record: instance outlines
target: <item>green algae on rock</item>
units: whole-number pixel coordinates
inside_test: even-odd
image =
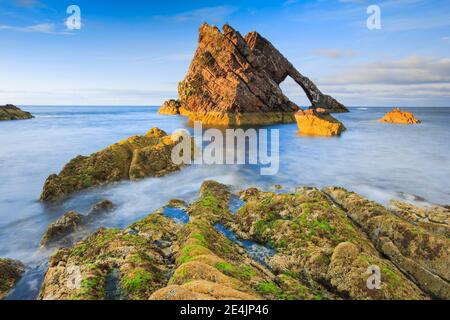
[[[6,296],[23,274],[25,270],[25,266],[20,262],[16,260],[0,258],[0,301]]]
[[[261,243],[270,243],[278,252],[268,263],[274,271],[280,273],[295,273],[313,288],[320,291],[322,296],[330,298],[336,297],[355,299],[421,299],[427,297],[387,259],[381,257],[370,241],[348,218],[345,212],[335,206],[322,191],[314,188],[299,188],[295,194],[276,194],[269,192],[263,192],[253,188],[242,192],[241,196],[247,202],[236,214],[232,228],[244,238],[257,240]],[[379,290],[369,289],[366,283],[368,276],[366,272],[371,265],[376,265],[387,271],[381,274],[382,285]]]
[[[29,119],[33,118],[32,114],[28,112],[24,111],[17,107],[13,105],[9,104],[2,106],[0,106],[0,121],[5,120],[20,120]]]
[[[410,277],[425,291],[433,296],[443,299],[450,299],[450,268],[450,239],[441,234],[432,232],[430,228],[424,228],[400,217],[378,204],[368,200],[357,194],[338,187],[330,187],[323,190],[346,210],[346,214],[366,233],[380,252],[386,256],[400,269]]]
[[[190,217],[184,225],[166,217],[163,208],[124,229],[102,229],[70,248],[60,249],[51,259],[40,294],[40,299],[151,299],[155,300],[268,299],[272,300],[355,299],[390,299],[399,300],[445,298],[445,286],[423,275],[423,269],[444,281],[446,257],[445,253],[449,247],[448,243],[418,226],[409,225],[383,207],[352,196],[358,206],[352,207],[341,189],[326,188],[326,193],[315,188],[297,188],[294,193],[271,193],[252,188],[240,192],[244,205],[233,215],[228,205],[232,195],[228,186],[212,181],[205,181],[201,186],[198,200],[189,205],[179,200],[172,200],[167,204],[183,207]],[[263,262],[248,253],[242,243],[221,233],[216,225],[225,226],[235,232],[238,238],[272,246],[277,252]],[[369,217],[361,217],[371,226],[376,226],[383,237],[391,237],[401,255],[396,256],[386,249],[387,239],[380,244],[355,212],[360,210],[369,216],[374,212],[378,213],[375,217],[389,214],[393,216],[385,225],[379,225]],[[370,270],[375,267],[381,272],[377,288],[369,286]],[[402,264],[401,258],[415,260],[419,273],[412,272],[410,268],[416,266]],[[402,234],[408,237],[410,244],[392,229],[400,232],[398,224],[403,224]],[[421,236],[415,239],[408,231]],[[343,206],[337,206],[331,196]],[[428,253],[418,251],[431,249]]]
[[[179,136],[173,138],[158,128],[153,128],[145,136],[134,136],[106,148],[89,156],[78,156],[69,162],[58,175],[54,174],[48,177],[45,183],[40,199],[42,201],[55,201],[66,197],[74,192],[89,188],[123,180],[136,180],[148,177],[161,176],[181,169],[182,165],[178,165],[172,162],[171,157],[172,150],[179,142]],[[192,149],[194,144],[192,139]]]

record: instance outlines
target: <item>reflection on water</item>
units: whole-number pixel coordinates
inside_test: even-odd
[[[185,224],[189,222],[189,217],[186,212],[186,211],[183,210],[178,208],[169,207],[165,207],[163,210],[163,214],[168,217],[172,219],[176,222],[181,224]]]
[[[232,194],[230,198],[228,206],[231,213],[234,214],[246,203],[237,196],[236,195]]]
[[[423,199],[430,203],[448,204],[450,200],[449,180],[450,176],[450,130],[450,108],[419,108],[410,110],[424,123],[416,126],[403,126],[382,124],[375,121],[390,109],[384,108],[352,109],[352,113],[336,115],[349,129],[340,138],[330,139],[298,137],[296,124],[276,125],[268,127],[280,130],[280,172],[275,176],[259,176],[259,166],[192,166],[163,178],[151,178],[136,182],[123,182],[113,185],[80,193],[60,204],[49,206],[37,202],[44,182],[49,174],[60,171],[63,165],[78,154],[88,155],[120,140],[136,134],[143,134],[149,129],[156,126],[170,133],[176,129],[187,128],[184,117],[158,115],[155,109],[139,107],[23,107],[36,115],[33,120],[0,122],[0,256],[18,259],[24,262],[30,270],[11,296],[15,298],[34,298],[38,291],[49,252],[43,252],[38,249],[39,241],[48,225],[70,209],[86,213],[92,205],[102,199],[109,199],[118,206],[117,210],[98,221],[92,228],[104,227],[124,227],[156,210],[175,197],[189,202],[195,199],[202,180],[211,179],[231,185],[237,190],[254,186],[269,190],[274,184],[281,184],[286,192],[302,185],[321,187],[328,185],[339,185],[358,192],[376,201],[386,203],[392,198]]]
[[[234,232],[228,229],[222,224],[215,224],[215,228],[224,235],[230,240],[236,243],[241,246],[246,250],[250,257],[259,262],[268,268],[270,267],[267,265],[266,260],[271,257],[275,254],[275,250],[266,246],[261,245],[251,241],[238,239]]]

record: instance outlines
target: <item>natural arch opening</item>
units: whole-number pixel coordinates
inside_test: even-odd
[[[307,107],[311,106],[311,103],[302,87],[297,83],[289,76],[287,76],[285,80],[279,85],[284,95],[289,98],[292,102],[296,103],[299,107]]]

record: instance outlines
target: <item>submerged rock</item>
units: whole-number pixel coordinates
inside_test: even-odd
[[[185,79],[180,83],[178,88],[179,98],[183,111],[178,112],[189,117],[191,121],[201,121],[206,124],[227,126],[295,122],[293,114],[300,108],[285,96],[279,86],[289,75],[299,84],[299,90],[304,90],[314,108],[322,107],[331,111],[344,112],[348,111],[344,106],[331,97],[323,94],[309,79],[296,70],[290,62],[268,41],[255,31],[243,37],[229,25],[224,25],[222,33],[217,27],[203,24],[199,31],[198,47]],[[176,109],[167,104],[163,111]]]
[[[33,118],[32,114],[28,112],[24,111],[17,107],[13,105],[9,104],[2,106],[0,106],[0,121],[3,120],[16,120],[29,119]]]
[[[48,177],[45,183],[40,199],[42,201],[55,201],[64,198],[74,192],[89,188],[123,180],[138,180],[146,177],[161,176],[179,170],[183,166],[174,164],[171,159],[171,154],[172,150],[180,141],[175,141],[163,131],[157,128],[153,128],[144,136],[134,136],[115,144],[87,157],[83,156],[79,156],[71,160],[58,175],[55,174]]]
[[[421,121],[415,118],[415,117],[412,113],[400,110],[399,108],[394,108],[394,109],[386,114],[383,118],[379,119],[379,122],[381,122],[399,124],[417,124],[421,123]]]
[[[74,211],[66,212],[61,218],[50,224],[40,243],[42,247],[59,242],[67,236],[72,233],[78,230],[86,223],[85,216]]]
[[[287,273],[297,275],[297,280],[303,280],[303,285],[316,291],[318,297],[333,299],[339,298],[354,299],[423,299],[427,296],[413,283],[391,262],[381,257],[367,238],[348,218],[344,211],[333,205],[326,194],[315,188],[298,188],[294,194],[279,194],[252,190],[241,192],[247,204],[237,212],[232,228],[245,239],[253,239],[261,243],[270,243],[278,253],[267,262],[276,273]],[[381,285],[379,289],[374,289],[367,286],[368,276],[367,271],[373,264],[381,269]]]
[[[88,217],[91,218],[91,219],[110,212],[114,210],[117,207],[111,201],[107,200],[103,200],[98,202],[92,207],[88,213]]]
[[[25,267],[20,261],[9,259],[0,258],[0,300],[2,300],[10,291],[21,277],[25,271]]]
[[[337,136],[341,134],[346,129],[342,123],[333,117],[325,111],[320,112],[312,109],[304,111],[300,111],[295,114],[295,117],[299,128],[299,132],[303,135],[320,136]]]
[[[75,239],[73,237],[75,232],[85,231],[85,228],[88,224],[93,222],[102,215],[110,212],[115,209],[115,205],[110,200],[102,200],[93,205],[87,215],[83,215],[74,211],[68,212],[54,222],[50,224],[40,243],[41,247],[47,247],[53,245],[67,246],[73,243]]]

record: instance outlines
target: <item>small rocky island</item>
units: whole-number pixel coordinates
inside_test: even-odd
[[[100,229],[82,241],[68,248],[61,248],[52,257],[38,298],[55,300],[76,299],[84,300],[97,299],[175,300],[234,299],[310,300],[315,299],[450,299],[450,240],[444,231],[450,228],[447,219],[431,221],[423,220],[418,225],[415,217],[422,212],[413,206],[396,203],[396,209],[391,210],[342,188],[331,187],[320,190],[315,188],[301,187],[290,193],[271,193],[252,188],[239,192],[242,205],[237,211],[230,211],[230,202],[234,196],[228,186],[212,181],[205,181],[201,186],[199,199],[190,205],[174,199],[165,207],[124,229]],[[379,270],[380,279],[375,288],[370,280],[373,270]],[[177,210],[186,216],[182,221],[174,219],[167,213]],[[449,217],[448,209],[441,208]]]
[[[171,157],[172,149],[180,142],[181,135],[175,133],[171,136],[156,127],[147,132],[145,136],[134,136],[119,142],[89,156],[78,156],[65,165],[63,169],[58,175],[54,174],[49,176],[46,181],[41,195],[40,200],[46,202],[50,202],[60,200],[75,192],[90,188],[124,180],[138,180],[146,177],[161,176],[181,169],[182,165],[173,164]],[[194,143],[192,138],[192,147],[194,149]]]
[[[5,120],[20,120],[29,119],[33,118],[32,114],[28,112],[24,111],[17,107],[11,104],[7,104],[7,105],[0,106],[0,121]]]
[[[223,33],[215,26],[203,24],[199,31],[198,46],[188,72],[184,80],[180,82],[178,90],[179,100],[171,100],[165,103],[160,110],[160,114],[180,114],[186,116],[192,121],[200,121],[207,125],[228,126],[253,125],[296,122],[293,114],[301,109],[284,95],[279,85],[289,76],[299,85],[299,90],[303,90],[311,102],[313,108],[323,108],[330,112],[348,112],[347,108],[330,96],[323,94],[311,80],[303,75],[266,39],[256,32],[251,32],[244,37],[227,24],[223,26]]]
[[[296,120],[299,128],[299,132],[301,135],[322,136],[328,137],[331,136],[339,136],[342,132],[346,130],[345,126],[339,121],[332,116],[325,110],[320,108],[318,109],[312,109],[304,111],[298,111],[295,115]]]
[[[394,109],[387,113],[383,118],[379,119],[379,122],[398,124],[405,124],[409,125],[412,124],[420,124],[421,122],[420,120],[416,119],[414,115],[412,113],[404,111],[398,108],[394,108]]]

